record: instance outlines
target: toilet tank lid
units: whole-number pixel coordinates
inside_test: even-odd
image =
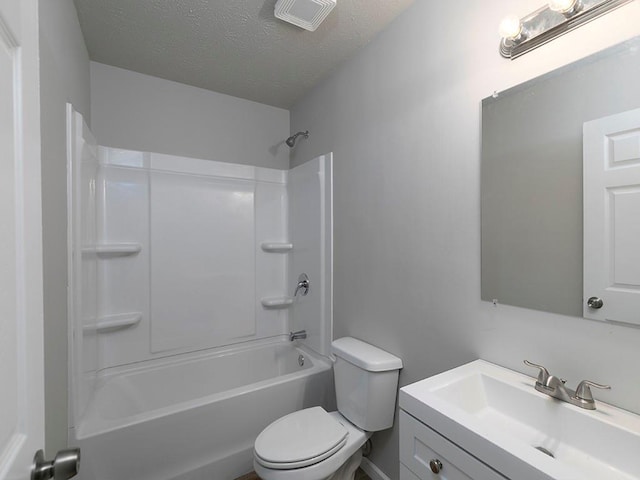
[[[332,353],[337,356],[367,371],[374,372],[397,370],[402,368],[402,360],[394,355],[372,345],[351,337],[343,337],[332,342]]]

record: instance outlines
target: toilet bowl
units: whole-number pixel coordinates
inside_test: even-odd
[[[338,412],[327,412],[321,407],[314,407],[289,414],[273,423],[262,432],[256,440],[254,451],[254,470],[264,480],[338,480],[352,478],[355,471],[360,464],[362,447],[372,433],[361,430],[347,420]]]
[[[345,337],[332,342],[332,352],[336,357],[334,373],[338,411],[328,413],[321,407],[312,407],[289,414],[275,421],[261,432],[254,443],[254,470],[264,480],[352,480],[362,458],[362,448],[374,431],[392,427],[397,391],[398,372],[402,365],[402,360],[374,346],[353,338]]]

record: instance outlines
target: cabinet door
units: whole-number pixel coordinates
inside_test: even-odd
[[[505,477],[496,472],[485,464],[447,440],[436,432],[409,415],[405,411],[400,411],[400,461],[420,479],[425,480],[505,480]],[[439,473],[433,473],[429,463],[433,461],[439,462],[441,466]],[[405,474],[406,478],[412,479]]]

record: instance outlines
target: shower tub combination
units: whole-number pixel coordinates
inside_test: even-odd
[[[79,114],[69,106],[69,261],[69,345],[70,367],[69,444],[82,448],[81,480],[231,480],[252,470],[254,438],[271,422],[298,409],[319,405],[332,409],[334,400],[329,349],[331,337],[331,272],[332,256],[331,155],[319,157],[288,171],[99,146]],[[294,296],[295,280],[303,271],[312,282],[308,296]],[[306,338],[290,342],[288,331],[306,330]]]
[[[274,341],[223,349],[213,353],[198,355],[184,360],[168,359],[124,372],[113,371],[99,380],[99,385],[83,421],[77,428],[76,437],[83,456],[80,478],[84,480],[191,480],[232,479],[252,470],[253,443],[257,435],[271,422],[290,412],[315,405],[331,408],[332,390],[331,364],[327,359],[283,339]]]

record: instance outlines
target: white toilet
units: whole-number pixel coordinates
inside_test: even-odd
[[[257,474],[264,480],[352,480],[362,458],[362,447],[373,432],[390,428],[393,424],[399,371],[402,367],[401,359],[376,347],[351,337],[345,337],[332,342],[332,353],[337,357],[333,367],[338,411],[327,413],[321,406],[298,411],[278,419],[263,430],[256,439],[254,447],[254,467]]]

